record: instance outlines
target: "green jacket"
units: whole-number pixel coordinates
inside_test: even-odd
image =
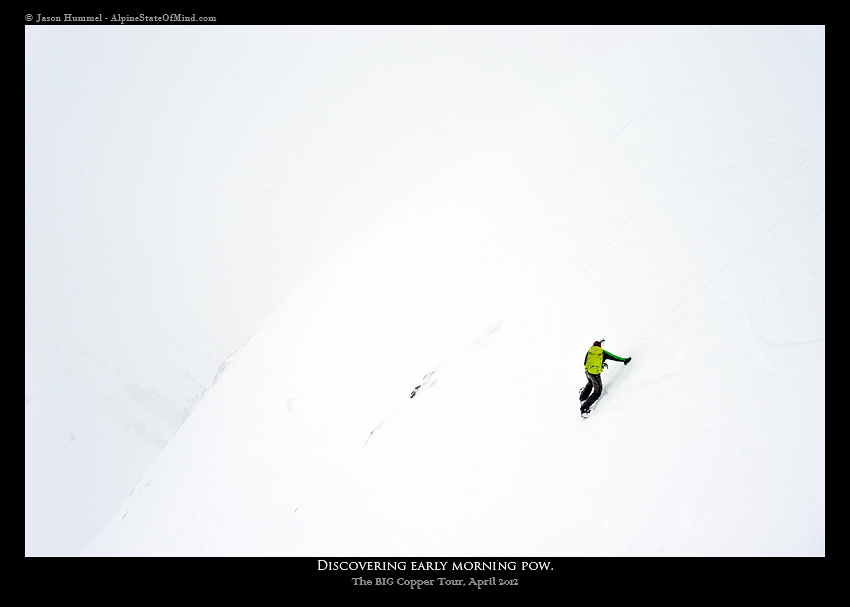
[[[603,363],[608,360],[614,360],[625,363],[626,359],[615,355],[605,350],[600,348],[602,351],[602,361]],[[589,357],[593,348],[586,353],[584,362],[586,370],[591,373],[595,375],[601,373],[602,369],[600,365],[599,373],[594,373],[588,369],[587,365]],[[598,345],[593,347],[598,348]]]

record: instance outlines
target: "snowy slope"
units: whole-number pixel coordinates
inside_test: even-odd
[[[817,555],[825,552],[825,422],[823,357],[825,321],[825,85],[824,28],[658,29],[618,49],[558,94],[384,216],[284,303],[251,340],[176,435],[85,554],[452,555]],[[584,382],[581,360],[591,341],[605,337],[607,350],[635,359],[628,367],[612,362],[603,377],[605,391],[590,419],[580,419],[576,394]]]
[[[407,193],[558,89],[567,77],[622,36],[617,29],[601,27],[394,27],[44,28],[38,24],[25,27],[25,555],[78,555],[109,520],[209,386],[221,365],[316,268]]]

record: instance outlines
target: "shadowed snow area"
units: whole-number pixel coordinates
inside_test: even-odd
[[[85,554],[390,556],[589,555],[823,555],[825,551],[825,50],[823,28],[658,29],[613,52],[551,98],[380,218],[282,304],[221,375]],[[585,383],[582,361],[592,341],[605,338],[607,351],[634,359],[627,367],[612,360],[603,375],[604,393],[587,420],[579,416],[577,392]]]

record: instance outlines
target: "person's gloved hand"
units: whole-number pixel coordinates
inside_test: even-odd
[[[631,361],[631,357],[629,357],[625,359],[624,364],[626,365]]]

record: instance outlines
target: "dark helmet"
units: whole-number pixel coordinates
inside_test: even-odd
[[[602,347],[605,341],[604,339],[593,342],[593,346],[595,346]]]

